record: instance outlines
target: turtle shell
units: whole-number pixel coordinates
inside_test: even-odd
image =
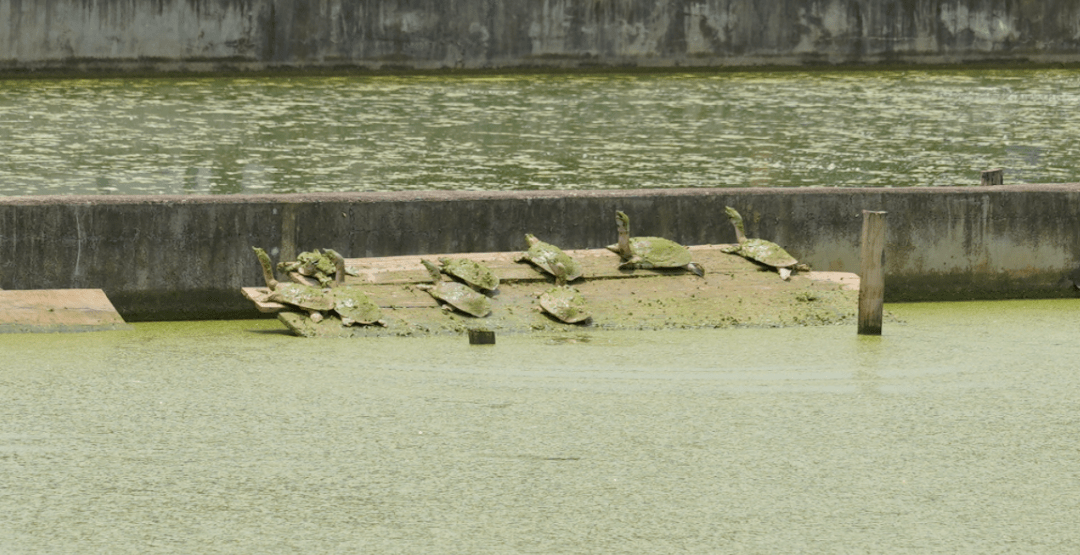
[[[735,253],[765,265],[777,268],[784,268],[794,266],[799,262],[776,243],[767,240],[759,239],[748,239],[741,243]]]
[[[444,281],[434,284],[422,284],[417,286],[427,291],[435,299],[440,300],[458,310],[467,314],[478,317],[487,316],[491,311],[491,304],[489,299],[466,285],[455,282]]]
[[[692,257],[688,248],[671,240],[657,237],[634,237],[629,240],[631,255],[640,258],[642,267],[665,268],[677,268],[684,267],[692,262]]]
[[[568,286],[555,286],[542,293],[539,299],[539,304],[543,311],[566,323],[576,323],[584,321],[590,317],[585,300],[577,290]]]
[[[487,267],[470,259],[460,258],[455,259],[447,258],[440,258],[441,271],[478,288],[489,291],[497,289],[500,279]]]
[[[540,240],[531,235],[525,235],[531,247],[518,259],[530,262],[549,274],[555,275],[555,264],[561,262],[566,270],[565,280],[572,281],[582,276],[583,272],[581,265],[558,247]]]
[[[352,287],[342,287],[331,290],[334,303],[333,309],[341,318],[343,324],[347,326],[355,323],[363,325],[377,323],[382,324],[382,315],[381,310],[364,292]]]
[[[294,306],[302,309],[312,311],[328,311],[334,307],[333,297],[325,290],[312,286],[303,285],[295,283],[284,283],[278,285],[276,289],[268,296],[266,300]]]

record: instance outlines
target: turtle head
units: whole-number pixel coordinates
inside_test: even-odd
[[[526,233],[525,238],[527,245],[532,246],[539,242],[539,239],[534,235],[530,233]]]
[[[326,247],[323,252],[335,265],[335,272],[334,285],[344,285],[345,267],[345,261],[344,257],[334,250]]]
[[[743,219],[737,210],[730,206],[726,206],[725,211],[732,225],[734,226],[738,242],[742,243],[746,240]]]
[[[441,279],[441,272],[438,266],[431,262],[425,259],[421,259],[421,262],[427,270],[433,282],[438,283]]]
[[[616,223],[618,231],[620,234],[624,233],[629,234],[630,229],[630,225],[629,218],[625,212],[620,211],[616,211]]]

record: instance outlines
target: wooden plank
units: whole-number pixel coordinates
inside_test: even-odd
[[[129,328],[101,289],[58,289],[54,290],[10,290],[0,291],[0,333],[101,331]]]

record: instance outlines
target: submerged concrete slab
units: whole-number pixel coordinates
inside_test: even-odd
[[[98,289],[34,290],[0,291],[0,333],[18,333],[41,332],[49,333],[66,332],[103,331],[131,328],[117,312],[103,291]]]
[[[684,328],[772,327],[853,324],[857,305],[858,276],[845,272],[798,273],[789,281],[781,280],[777,273],[732,254],[721,252],[722,244],[690,247],[694,260],[705,268],[704,278],[682,269],[658,270],[619,270],[619,257],[606,249],[567,250],[583,267],[584,277],[571,283],[585,298],[593,318],[581,324],[564,324],[538,311],[538,295],[554,285],[552,278],[526,263],[514,262],[517,252],[458,254],[448,256],[470,258],[487,264],[502,280],[496,294],[492,296],[492,314],[482,319],[442,309],[439,303],[416,285],[431,281],[420,260],[428,256],[405,256],[346,261],[360,276],[346,278],[346,285],[358,287],[383,309],[385,325],[343,327],[338,319],[331,316],[316,324],[304,313],[265,300],[266,287],[244,288],[244,295],[266,312],[278,312],[279,318],[292,333],[307,337],[402,336],[461,334],[480,328],[501,334],[539,331],[600,329],[611,330],[650,330]]]

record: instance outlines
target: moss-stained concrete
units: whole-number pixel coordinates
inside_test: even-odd
[[[0,197],[0,289],[102,288],[126,321],[247,317],[254,313],[239,288],[262,285],[263,279],[250,247],[264,247],[276,261],[315,248],[332,248],[349,258],[468,252],[508,252],[525,250],[525,232],[566,249],[596,249],[615,242],[614,212],[622,209],[634,220],[634,235],[665,237],[689,246],[735,242],[735,233],[724,214],[724,206],[734,206],[745,218],[747,236],[773,240],[818,271],[857,272],[862,209],[887,211],[886,301],[1074,297],[1073,281],[1080,281],[1080,186],[1074,184],[894,189],[704,189],[595,191],[432,192],[243,196]]]
[[[151,3],[126,0],[0,0],[0,73],[65,72],[200,72],[258,70],[360,69],[374,71],[531,68],[558,69],[859,65],[872,64],[951,64],[976,62],[1073,63],[1080,61],[1080,6],[1067,0],[1003,1],[789,0],[707,0],[696,2],[633,0],[607,2],[588,0],[539,1],[527,0],[406,3],[398,0],[295,2],[280,0],[159,0]]]
[[[618,270],[619,256],[605,249],[569,251],[583,266],[584,277],[571,284],[583,295],[592,319],[578,324],[566,324],[538,311],[538,297],[552,285],[553,278],[528,264],[513,262],[514,253],[484,253],[474,255],[503,279],[491,300],[492,314],[479,318],[444,309],[417,286],[430,281],[417,256],[349,261],[360,271],[360,278],[346,278],[346,286],[359,288],[381,307],[386,326],[342,326],[340,320],[331,316],[315,324],[305,313],[285,307],[278,317],[288,328],[300,336],[411,336],[463,334],[470,329],[485,329],[500,334],[542,331],[607,330],[651,330],[684,328],[777,327],[829,325],[855,322],[858,280],[853,274],[799,273],[789,281],[781,280],[777,273],[736,255],[723,253],[720,246],[709,245],[690,249],[694,260],[706,268],[703,278],[683,269],[645,270]],[[257,300],[263,291],[249,288],[246,293]]]

